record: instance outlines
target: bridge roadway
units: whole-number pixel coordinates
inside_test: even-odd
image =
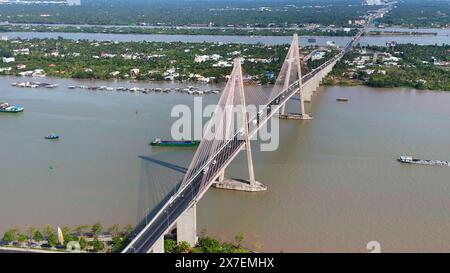
[[[245,146],[243,130],[236,132],[233,138],[227,141],[211,160],[204,165],[185,186],[181,189],[166,203],[146,226],[140,231],[123,251],[123,253],[145,253],[151,250],[157,241],[168,232],[182,214],[198,201],[207,190],[218,177],[220,173],[237,155]],[[280,108],[284,104],[293,96],[298,93],[299,81],[296,81],[266,105],[266,107],[256,115],[253,119],[248,122],[250,137],[258,131]],[[323,69],[334,64],[348,52],[360,38],[363,31],[360,31],[340,53],[314,70],[302,77],[302,84],[306,84]]]

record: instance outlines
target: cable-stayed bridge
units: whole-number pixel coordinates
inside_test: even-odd
[[[219,188],[235,189],[249,191],[262,191],[267,189],[264,185],[255,180],[251,151],[250,139],[274,116],[285,119],[307,120],[312,119],[305,111],[304,102],[311,101],[314,90],[316,91],[324,77],[329,73],[337,62],[358,43],[361,36],[366,29],[363,29],[335,56],[307,74],[302,76],[298,36],[294,35],[292,42],[275,84],[271,92],[263,92],[250,83],[242,70],[240,57],[235,59],[234,67],[220,98],[213,115],[206,128],[203,138],[183,179],[173,196],[165,200],[164,204],[158,211],[136,235],[122,252],[130,253],[164,252],[164,235],[176,226],[177,230],[177,241],[185,241],[193,245],[197,242],[196,219],[196,204],[213,184]],[[224,174],[226,168],[242,149],[247,153],[249,181],[240,181],[225,179]],[[299,113],[285,113],[285,103],[295,95],[299,95]],[[247,111],[251,105],[258,106],[256,111]]]

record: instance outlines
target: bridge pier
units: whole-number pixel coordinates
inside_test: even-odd
[[[219,175],[218,179],[217,180],[213,182],[212,187],[219,189],[234,190],[238,191],[255,192],[260,192],[265,191],[267,190],[267,186],[266,186],[260,182],[254,180],[252,184],[250,180],[236,179],[226,178],[225,175],[225,170],[222,170]],[[250,169],[253,171],[253,168]]]
[[[312,92],[313,92],[311,84],[312,81],[311,80],[309,81],[302,87],[303,89],[304,94],[303,98],[304,96],[304,101],[307,102],[311,102]]]
[[[153,247],[148,253],[164,253],[164,235],[158,239],[155,243]]]
[[[196,204],[194,204],[194,205],[181,215],[177,222],[177,243],[184,241],[188,243],[192,246],[196,246],[198,239],[197,233],[196,218]]]
[[[260,182],[256,181],[252,184],[251,185],[249,180],[238,179],[224,178],[224,180],[220,181],[220,180],[213,182],[212,186],[215,188],[220,189],[232,190],[250,192],[260,192],[265,191],[267,190],[267,186],[266,186]]]

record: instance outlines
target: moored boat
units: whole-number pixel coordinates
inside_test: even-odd
[[[17,113],[25,111],[23,110],[25,109],[21,106],[17,105],[11,105],[8,103],[4,102],[0,102],[0,112],[7,113]]]

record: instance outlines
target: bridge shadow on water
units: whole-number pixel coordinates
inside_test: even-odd
[[[176,158],[171,154],[167,154],[167,156],[163,154],[160,158],[148,156],[138,156],[141,162],[138,204],[137,225],[132,235],[137,235],[168,201],[178,188],[184,175],[187,170],[187,168],[168,161],[166,157]]]
[[[161,160],[152,157],[146,156],[139,156],[140,159],[155,163],[155,164],[159,164],[161,166],[174,170],[183,174],[184,174],[187,172],[187,168],[171,163]]]

